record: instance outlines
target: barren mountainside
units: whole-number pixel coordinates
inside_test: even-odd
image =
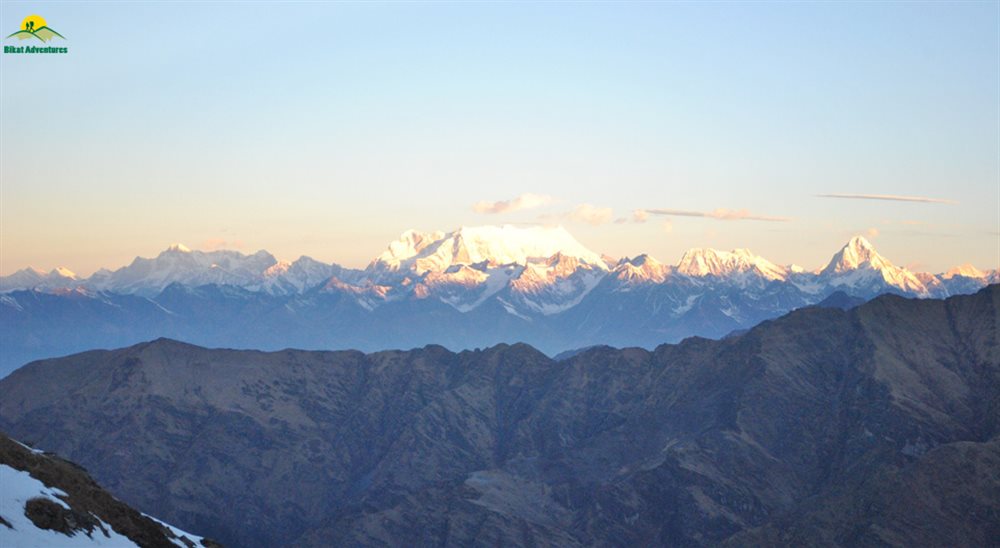
[[[116,496],[150,514],[231,545],[602,545],[702,545],[987,546],[1000,538],[1000,333],[997,316],[1000,286],[992,285],[973,295],[920,301],[887,295],[845,311],[836,307],[806,307],[718,342],[695,338],[653,349],[594,347],[557,362],[523,343],[452,353],[438,346],[376,353],[212,350],[164,339],[112,351],[95,351],[29,364],[0,381],[0,428],[80,463]]]

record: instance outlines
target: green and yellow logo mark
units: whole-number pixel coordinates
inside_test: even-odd
[[[20,40],[25,40],[35,38],[43,42],[47,42],[56,37],[66,39],[61,34],[47,26],[45,19],[38,15],[30,15],[22,21],[22,28],[23,29],[11,34],[6,38],[17,38]]]
[[[38,15],[30,15],[22,21],[22,29],[7,36],[7,39],[15,38],[20,41],[29,40],[33,38],[45,43],[51,41],[55,38],[65,39],[65,37],[53,29],[47,26],[45,19]],[[26,46],[12,46],[4,45],[4,53],[22,54],[47,53],[67,53],[69,48],[63,47],[35,46],[30,45]]]

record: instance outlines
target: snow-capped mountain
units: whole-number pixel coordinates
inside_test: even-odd
[[[297,294],[326,283],[331,277],[336,276],[353,280],[357,271],[351,271],[340,266],[321,262],[304,255],[293,262],[279,261],[264,270],[261,275],[259,284],[248,284],[247,288],[253,290],[261,290],[273,294]]]
[[[0,291],[4,291],[42,287],[48,289],[59,289],[72,287],[80,281],[76,274],[64,267],[59,267],[47,273],[43,271],[28,267],[5,277],[0,277]]]
[[[248,255],[233,250],[205,251],[192,250],[182,244],[173,244],[154,258],[136,257],[131,264],[116,270],[101,269],[89,278],[80,278],[66,268],[60,268],[47,273],[28,268],[6,277],[0,277],[0,290],[7,291],[28,289],[51,290],[77,288],[151,297],[157,295],[170,285],[175,283],[193,287],[212,284],[242,287],[254,291],[263,291],[273,294],[297,294],[322,284],[335,275],[354,279],[353,272],[336,265],[327,264],[304,256],[293,262],[277,261],[273,255],[263,250]]]
[[[1000,270],[984,271],[977,268],[970,264],[965,264],[960,266],[952,268],[942,275],[936,277],[930,282],[944,289],[938,292],[950,295],[970,293],[985,285],[1000,283]]]
[[[130,265],[111,272],[105,270],[88,279],[82,285],[95,290],[154,296],[173,283],[195,286],[211,284],[224,285],[249,286],[260,282],[263,273],[278,262],[269,252],[263,251],[250,255],[231,250],[209,251],[193,251],[181,244],[174,244],[153,259],[136,257]]]
[[[593,264],[574,256],[566,255],[560,252],[547,259],[530,261],[524,267],[518,276],[511,281],[509,293],[506,300],[502,301],[509,312],[515,313],[520,309],[526,309],[538,314],[549,315],[565,311],[579,303],[607,274],[607,267],[603,263]]]
[[[582,245],[562,227],[519,227],[505,226],[463,227],[451,233],[422,233],[408,230],[369,266],[369,272],[398,271],[402,270],[421,275],[427,272],[443,272],[456,265],[481,265],[491,267],[515,264],[522,265],[533,259],[547,259],[557,254],[575,258],[594,267],[606,267],[600,255],[591,251]]]
[[[747,249],[736,249],[728,252],[702,248],[688,250],[682,257],[677,267],[677,271],[682,274],[693,277],[703,277],[710,276],[720,279],[730,280],[744,285],[754,279],[767,281],[778,280],[786,280],[789,268],[776,265],[765,259],[752,253]]]
[[[510,300],[536,313],[551,314],[575,305],[609,270],[602,257],[586,248],[561,227],[520,227],[506,226],[464,227],[450,233],[406,231],[370,264],[366,271],[373,287],[387,285],[393,287],[385,293],[387,301],[411,296],[420,299],[435,298],[463,312],[473,309],[505,289],[508,293],[506,307],[517,313]]]
[[[626,284],[661,284],[677,269],[668,265],[664,265],[649,255],[643,254],[631,259],[621,259],[611,272],[610,277]]]
[[[264,250],[249,255],[236,251],[195,251],[176,243],[152,259],[137,257],[131,264],[113,271],[104,269],[83,280],[64,267],[47,273],[28,268],[0,279],[0,291],[32,289],[47,291],[70,288],[154,297],[171,284],[234,286],[275,295],[297,295],[322,286],[326,291],[349,291],[369,308],[404,299],[436,299],[466,313],[503,292],[507,303],[519,312],[550,314],[572,308],[606,276],[629,285],[681,283],[682,279],[698,282],[699,288],[722,284],[756,291],[773,282],[790,283],[820,299],[838,288],[867,298],[886,291],[921,297],[942,296],[981,287],[997,276],[996,271],[985,272],[967,264],[939,275],[909,272],[880,255],[866,238],[855,236],[817,273],[806,272],[794,265],[778,265],[745,249],[722,251],[698,247],[685,252],[675,266],[664,265],[646,254],[614,263],[588,249],[561,227],[519,227],[507,226],[463,227],[449,233],[406,231],[363,271],[348,269],[304,256],[293,262],[279,260]]]
[[[915,275],[904,268],[898,267],[877,253],[869,241],[860,236],[855,236],[834,256],[829,263],[819,274],[819,279],[826,285],[855,291],[865,295],[890,290],[897,290],[906,294],[923,297],[931,296],[927,286]]]
[[[990,273],[983,271],[968,263],[952,268],[942,275],[942,279],[951,279],[957,277],[963,277],[973,279],[985,279]]]
[[[562,228],[462,227],[452,232],[405,232],[363,270],[353,270],[303,257],[293,262],[279,261],[265,250],[249,255],[233,251],[202,252],[175,245],[151,259],[138,258],[116,271],[103,270],[84,280],[61,271],[45,274],[27,269],[0,280],[0,372],[25,361],[99,346],[121,346],[164,335],[212,346],[345,348],[377,349],[439,343],[458,349],[521,340],[554,352],[595,344],[653,346],[691,336],[718,337],[801,307],[818,304],[835,292],[866,300],[885,292],[914,297],[936,297],[975,292],[988,284],[1000,282],[1000,274],[963,266],[943,274],[913,273],[883,258],[865,238],[852,238],[822,269],[810,272],[793,265],[779,265],[745,250],[691,249],[673,266],[646,255],[612,261],[586,248]]]

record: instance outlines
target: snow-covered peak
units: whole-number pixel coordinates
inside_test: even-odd
[[[307,256],[302,256],[293,262],[285,261],[278,261],[263,271],[260,285],[250,285],[252,290],[262,289],[272,294],[296,294],[322,285],[333,276],[338,276],[349,281],[354,281],[359,271],[347,270],[337,265],[324,263]]]
[[[587,249],[561,227],[520,227],[505,225],[501,226],[463,227],[447,234],[407,231],[374,261],[372,267],[379,269],[397,270],[401,269],[412,270],[419,274],[432,271],[443,272],[453,265],[462,264],[469,265],[483,263],[489,266],[512,264],[526,264],[533,259],[547,259],[558,254],[567,257],[571,257],[599,268],[606,268],[601,256]]]
[[[280,276],[287,273],[292,264],[290,261],[282,260],[269,267],[262,273],[265,278],[272,278]]]
[[[670,267],[659,262],[648,254],[643,254],[631,259],[622,259],[614,269],[613,272],[616,278],[623,281],[643,283],[662,283],[668,276],[670,272]]]
[[[265,271],[278,262],[270,253],[262,250],[250,255],[231,250],[205,251],[192,251],[176,243],[153,259],[137,257],[132,263],[109,274],[91,278],[88,282],[95,289],[152,296],[158,293],[173,282],[193,286],[212,284],[248,287],[259,283]]]
[[[874,289],[879,286],[894,288],[904,292],[920,295],[928,295],[928,288],[915,275],[904,268],[898,267],[878,253],[869,241],[861,236],[855,236],[839,251],[834,255],[829,263],[820,273],[820,278],[828,280],[831,285]]]
[[[56,276],[64,278],[73,279],[77,279],[77,275],[72,271],[65,267],[61,266],[52,270],[49,274],[49,276]]]
[[[192,251],[188,247],[180,243],[174,243],[169,246],[165,252],[172,252],[189,253]]]
[[[708,276],[725,277],[743,273],[752,273],[769,280],[784,280],[787,276],[787,270],[759,256],[755,255],[747,249],[736,249],[729,252],[721,251],[709,248],[695,248],[684,253],[677,267],[678,272],[693,277],[701,277]]]
[[[971,264],[967,263],[948,270],[943,276],[944,279],[951,279],[957,276],[976,279],[984,279],[987,277],[987,273],[977,268]]]
[[[442,240],[445,236],[445,233],[439,231],[427,233],[417,231],[411,229],[404,232],[399,239],[390,243],[386,251],[381,254],[376,260],[376,262],[397,266],[403,261],[415,257],[431,245]]]
[[[870,242],[862,236],[855,236],[839,251],[833,257],[828,265],[822,270],[821,274],[839,274],[863,268],[875,270],[880,270],[893,267],[892,263],[880,256]]]
[[[44,289],[58,289],[70,287],[76,284],[78,279],[75,273],[64,267],[60,267],[47,272],[31,267],[27,267],[8,276],[0,277],[0,291],[7,291],[39,288]]]

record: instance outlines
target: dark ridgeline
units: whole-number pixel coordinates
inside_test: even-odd
[[[0,382],[0,428],[83,464],[113,493],[148,513],[230,545],[260,546],[415,545],[827,545],[988,546],[1000,538],[1000,354],[997,318],[1000,286],[993,285],[973,295],[922,301],[887,295],[846,311],[835,306],[805,308],[720,341],[692,339],[653,351],[596,347],[558,362],[523,344],[456,353],[437,347],[379,353],[209,350],[164,339],[115,351],[97,351],[30,364]]]

